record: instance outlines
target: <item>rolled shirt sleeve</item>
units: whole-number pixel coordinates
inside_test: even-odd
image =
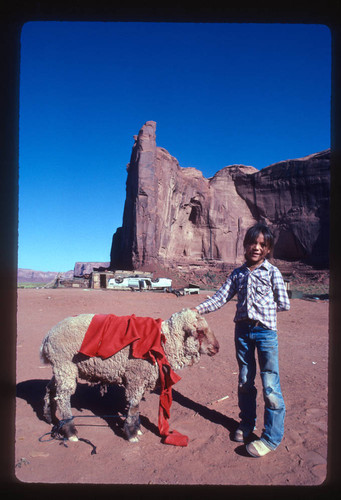
[[[196,308],[200,314],[204,314],[215,311],[220,308],[233,297],[236,293],[236,283],[234,279],[234,273],[232,273],[226,280],[219,290],[211,297],[206,300],[197,306]]]
[[[272,283],[273,287],[274,299],[277,305],[277,310],[278,312],[282,311],[286,311],[290,309],[290,303],[286,288],[281,272],[275,267],[273,268]]]

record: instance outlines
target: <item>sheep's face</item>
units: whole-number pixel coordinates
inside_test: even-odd
[[[206,354],[210,356],[217,354],[219,350],[219,343],[214,334],[210,329],[205,319],[197,313],[193,313],[196,314],[196,319],[193,328],[190,332],[186,332],[199,343],[199,354]]]
[[[196,312],[188,308],[173,314],[169,320],[165,321],[163,326],[166,338],[164,345],[164,350],[173,370],[184,368],[186,366],[190,366],[199,361],[201,354],[205,354],[212,356],[218,352],[219,348],[219,344],[215,336],[209,327],[205,319]]]

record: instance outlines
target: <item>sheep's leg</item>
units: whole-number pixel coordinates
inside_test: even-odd
[[[144,393],[144,387],[139,387],[138,390],[131,391],[129,385],[128,385],[126,389],[126,397],[128,401],[128,411],[126,419],[124,425],[124,431],[128,440],[131,442],[138,442],[138,436],[143,434],[140,428],[139,405]]]
[[[72,363],[70,363],[54,370],[56,385],[56,396],[54,399],[56,400],[57,410],[60,416],[60,420],[62,423],[61,429],[64,435],[71,441],[78,441],[77,435],[77,431],[72,419],[71,400],[70,402],[71,397],[75,392],[77,385],[77,367]]]
[[[142,433],[140,429],[139,406],[140,405],[134,406],[129,406],[128,413],[126,419],[124,423],[124,431],[128,440],[131,442],[138,442],[138,435],[141,435]]]
[[[55,415],[55,405],[53,400],[52,402],[52,399],[55,395],[55,380],[54,376],[53,376],[46,386],[46,390],[45,394],[44,399],[43,413],[44,417],[49,424],[51,424]],[[52,410],[51,406],[53,406]]]

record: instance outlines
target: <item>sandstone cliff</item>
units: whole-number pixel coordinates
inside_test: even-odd
[[[285,161],[267,167],[259,171],[252,166],[235,165],[224,167],[211,178],[205,178],[201,172],[194,168],[182,168],[176,159],[164,149],[156,146],[156,122],[148,121],[140,130],[133,147],[130,162],[127,167],[126,199],[123,217],[123,225],[115,232],[111,252],[111,268],[133,269],[156,265],[168,267],[206,262],[236,264],[243,260],[243,239],[247,228],[256,221],[263,220],[271,227],[275,235],[274,258],[292,261],[301,261],[322,267],[328,264],[330,150],[298,159]]]

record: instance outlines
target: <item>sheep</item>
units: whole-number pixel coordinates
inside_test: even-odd
[[[52,365],[53,376],[47,385],[44,400],[44,416],[47,422],[51,424],[57,409],[60,415],[60,422],[65,421],[61,428],[64,435],[71,441],[77,441],[77,431],[72,419],[72,414],[70,401],[71,395],[75,393],[78,378],[94,383],[100,383],[104,385],[118,384],[124,386],[128,409],[127,415],[124,423],[124,432],[127,439],[131,442],[137,442],[141,434],[139,414],[139,404],[146,390],[154,390],[160,381],[158,364],[142,359],[131,358],[129,345],[107,359],[99,357],[89,357],[79,352],[83,340],[94,314],[82,314],[77,316],[64,319],[52,328],[45,337],[40,348],[41,359],[44,363]],[[162,344],[168,363],[173,370],[178,370],[198,362],[202,353],[213,357],[219,350],[219,344],[214,334],[210,329],[204,317],[192,309],[183,309],[161,323],[161,331],[167,341]],[[51,412],[51,402],[54,407],[54,416]]]

